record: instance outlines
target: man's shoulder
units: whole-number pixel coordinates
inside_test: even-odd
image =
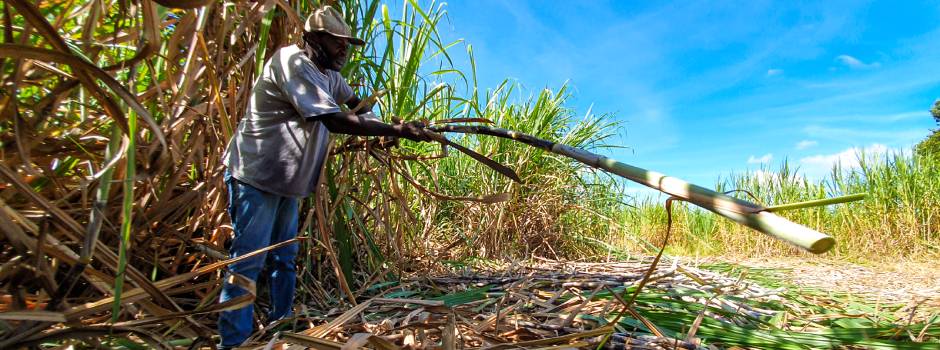
[[[295,44],[285,46],[281,47],[276,50],[274,55],[290,55],[299,53],[303,53],[299,46]]]
[[[290,45],[277,49],[275,53],[271,56],[270,61],[271,66],[276,70],[282,71],[289,76],[309,67],[306,66],[313,64],[301,49],[296,45]]]

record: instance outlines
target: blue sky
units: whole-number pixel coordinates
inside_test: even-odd
[[[532,95],[545,87],[556,89],[567,81],[574,92],[568,104],[581,116],[591,107],[595,113],[612,113],[625,123],[624,133],[613,142],[630,148],[606,152],[618,160],[708,186],[731,172],[757,171],[764,163],[775,169],[785,157],[814,179],[823,176],[837,158],[851,163],[857,150],[880,152],[907,148],[927,136],[934,124],[927,111],[940,92],[940,2],[837,2],[756,1],[736,2],[544,1],[455,1],[446,4],[449,20],[442,32],[446,41],[461,39],[473,46],[481,87],[493,87],[506,78],[515,79]]]

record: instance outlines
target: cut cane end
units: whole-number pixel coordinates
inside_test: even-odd
[[[811,245],[808,250],[815,254],[821,254],[826,252],[830,250],[835,244],[834,238],[828,236],[818,240]]]

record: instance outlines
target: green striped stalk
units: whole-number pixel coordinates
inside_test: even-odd
[[[135,140],[137,121],[136,113],[130,111],[128,121],[128,142],[129,146],[126,155],[126,167],[123,184],[122,222],[121,227],[121,239],[119,249],[118,263],[114,289],[114,302],[112,306],[112,314],[111,321],[116,322],[119,316],[125,271],[128,258],[127,253],[133,222],[134,182],[136,161],[135,160],[135,154],[136,144]]]
[[[554,153],[572,158],[587,165],[610,172],[630,180],[679,198],[711,211],[746,226],[816,254],[824,253],[832,248],[835,242],[832,237],[812,229],[790,221],[767,211],[764,207],[739,199],[656,172],[633,166],[577,148],[509,130],[482,126],[446,125],[427,128],[436,132],[449,132],[481,134],[512,139]]]
[[[273,6],[264,16],[261,23],[260,36],[255,58],[255,78],[261,75],[263,68],[267,45],[269,39],[269,35],[273,18],[277,10],[277,6]]]
[[[850,195],[824,199],[799,202],[779,205],[767,207],[766,210],[774,212],[815,207],[836,204],[845,203],[864,199],[867,195],[867,193],[861,193],[859,194],[854,194]]]
[[[81,250],[81,264],[87,264],[91,262],[100,231],[104,221],[105,211],[110,193],[114,169],[114,165],[105,163],[100,176],[94,202],[93,202],[88,224],[84,243]],[[105,159],[106,161],[119,156],[122,136],[119,128],[113,127],[110,141],[105,151]]]

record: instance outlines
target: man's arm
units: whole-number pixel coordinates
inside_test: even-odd
[[[430,139],[425,133],[423,123],[415,121],[409,122],[403,124],[391,125],[375,119],[361,115],[356,115],[349,112],[336,112],[318,116],[312,119],[321,121],[327,128],[330,132],[352,135],[367,136],[388,136],[403,137],[415,141],[430,141]]]
[[[361,99],[357,96],[353,95],[345,104],[349,110],[353,110],[361,103]],[[366,104],[360,109],[355,114],[362,114],[366,113],[371,112],[373,105]]]

